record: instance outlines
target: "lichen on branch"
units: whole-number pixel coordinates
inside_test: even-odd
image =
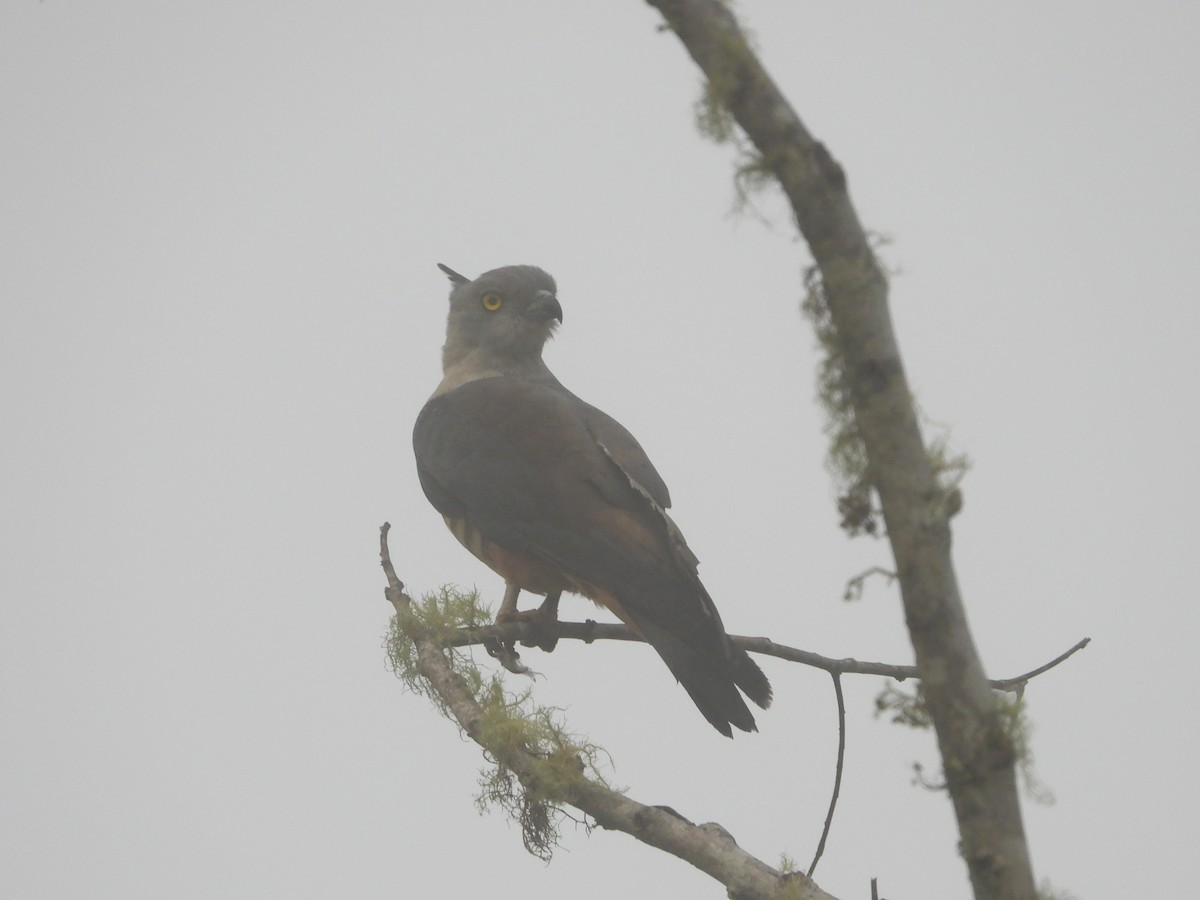
[[[439,711],[466,731],[444,696],[422,669],[418,640],[431,638],[439,645],[444,659],[478,706],[480,714],[473,719],[474,738],[485,748],[486,766],[481,770],[476,805],[481,812],[497,807],[519,825],[526,850],[547,862],[558,844],[560,824],[567,819],[591,827],[587,820],[574,817],[563,807],[589,780],[612,789],[600,768],[611,763],[602,748],[568,731],[559,710],[535,704],[528,688],[514,692],[507,687],[503,673],[482,671],[464,649],[446,646],[445,640],[462,628],[479,628],[491,621],[491,612],[481,601],[477,591],[461,591],[448,584],[395,612],[386,643],[391,668],[410,691],[431,701]],[[516,757],[526,762],[520,777],[506,761]]]

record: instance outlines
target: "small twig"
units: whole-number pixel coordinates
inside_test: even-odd
[[[840,673],[835,672],[830,674],[833,680],[838,712],[839,735],[835,779],[829,807],[820,839],[813,859],[807,873],[810,879],[825,849],[839,795],[843,772],[846,738],[846,713]]]
[[[1025,685],[1033,678],[1055,667],[1086,646],[1090,643],[1090,637],[1085,637],[1068,650],[1049,662],[1023,675],[1013,678],[990,682],[993,687],[1000,690],[1012,691],[1022,694]]]
[[[380,530],[380,547],[381,563],[389,583],[387,591],[389,601],[395,603],[391,593],[403,594],[405,585],[398,577],[391,562],[387,541],[387,537],[390,530],[390,522],[384,522]]]
[[[873,566],[848,580],[843,595],[843,601],[854,602],[860,600],[864,591],[866,579],[876,575],[883,576],[889,585],[898,578],[896,572],[877,566]]]

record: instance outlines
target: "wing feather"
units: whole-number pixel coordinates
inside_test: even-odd
[[[754,720],[734,684],[762,707],[770,703],[770,686],[756,665],[728,640],[717,609],[696,574],[697,561],[666,511],[670,501],[668,489],[637,441],[617,421],[572,395],[555,381],[497,377],[470,382],[428,401],[414,428],[414,447],[422,486],[433,505],[448,518],[465,519],[488,541],[564,573],[564,583],[600,602],[616,599],[614,610],[648,638],[712,724],[728,735],[730,723],[744,730],[754,729]]]

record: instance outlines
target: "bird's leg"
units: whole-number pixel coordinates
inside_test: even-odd
[[[561,591],[555,591],[547,594],[543,602],[538,609],[532,612],[531,618],[538,624],[539,632],[538,637],[531,643],[546,652],[551,652],[555,649],[558,639],[558,609]]]
[[[537,609],[522,611],[517,608],[517,601],[521,588],[511,582],[507,582],[504,597],[499,611],[496,616],[496,624],[502,624],[515,621],[529,622],[536,631],[530,639],[521,641],[523,646],[535,646],[547,652],[553,651],[557,643],[558,606],[562,591],[548,592],[544,601]]]
[[[490,639],[484,642],[484,647],[488,654],[499,661],[507,670],[520,674],[527,673],[528,669],[520,661],[519,653],[515,649],[515,641],[503,642],[497,639]],[[520,615],[517,609],[517,603],[521,588],[515,584],[506,580],[506,590],[499,610],[494,621],[499,624],[519,619]]]
[[[496,616],[496,623],[501,624],[505,622],[518,620],[520,617],[518,613],[517,603],[521,588],[512,582],[506,582],[506,587],[501,606]]]

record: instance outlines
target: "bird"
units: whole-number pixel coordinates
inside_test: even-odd
[[[634,436],[613,418],[570,392],[543,361],[543,348],[563,320],[555,279],[537,266],[517,265],[496,268],[471,279],[439,263],[451,283],[442,380],[418,415],[412,435],[417,474],[425,495],[461,544],[506,581],[496,622],[533,621],[543,637],[534,644],[552,650],[561,593],[581,595],[608,609],[655,650],[706,719],[720,733],[757,731],[756,721],[742,694],[764,710],[772,703],[772,687],[761,669],[727,634],[716,606],[697,574],[698,561],[667,511],[672,504],[667,486]],[[539,608],[518,610],[520,591],[546,596]]]

